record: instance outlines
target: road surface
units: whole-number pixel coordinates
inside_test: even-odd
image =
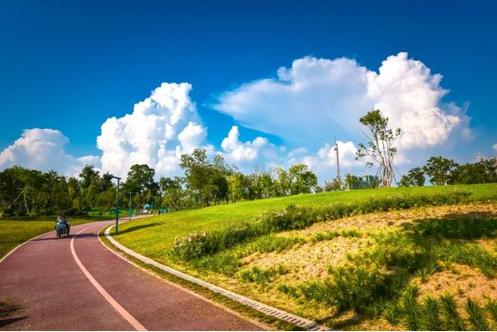
[[[0,316],[0,329],[5,330],[260,330],[259,326],[182,289],[148,274],[120,258],[103,246],[96,236],[99,229],[108,222],[98,222],[71,227],[71,238],[55,239],[55,231],[45,234],[25,244],[0,263],[0,301],[19,309],[7,317]]]

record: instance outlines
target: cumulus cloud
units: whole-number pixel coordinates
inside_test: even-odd
[[[172,175],[179,172],[179,158],[182,153],[191,152],[195,147],[200,146],[206,137],[206,130],[201,124],[194,104],[188,96],[192,86],[188,83],[163,83],[154,90],[149,97],[135,105],[132,113],[119,118],[113,117],[106,120],[101,127],[101,133],[97,140],[97,146],[102,152],[102,169],[121,176],[125,176],[127,171],[133,164],[144,163],[155,169],[158,175]]]
[[[256,168],[266,168],[278,166],[281,166],[285,163],[284,158],[288,150],[284,147],[278,147],[271,143],[270,143],[268,139],[261,137],[257,137],[253,140],[244,142],[240,141],[240,135],[238,126],[232,126],[232,127],[228,134],[221,143],[222,153],[227,161],[234,164],[244,171],[251,171]]]
[[[493,145],[492,148],[496,153],[497,151],[497,143]]]
[[[221,143],[222,153],[227,161],[236,165],[244,171],[252,171],[255,169],[269,169],[273,167],[282,167],[287,168],[296,163],[303,163],[308,165],[318,176],[322,180],[335,178],[337,166],[335,145],[326,144],[319,149],[315,153],[309,152],[307,148],[303,147],[290,150],[283,146],[276,146],[263,137],[257,137],[251,141],[240,141],[240,135],[238,126],[233,126],[226,137]],[[355,156],[357,149],[352,141],[345,142],[337,141],[338,145],[340,164],[343,173],[363,169],[364,163],[355,160]]]
[[[20,138],[0,153],[0,169],[2,169],[17,165],[32,169],[37,169],[45,171],[55,170],[65,175],[72,176],[77,175],[83,166],[87,164],[92,164],[99,168],[100,162],[99,157],[91,156],[75,157],[69,154],[64,150],[64,146],[68,143],[68,139],[59,130],[34,128],[24,130]]]
[[[231,116],[241,124],[247,127],[275,135],[296,146],[321,146],[333,140],[333,136],[360,139],[358,118],[372,108],[380,108],[384,114],[390,118],[392,127],[402,127],[403,133],[399,143],[402,148],[423,148],[443,143],[458,129],[462,135],[469,136],[468,119],[463,110],[454,103],[446,104],[441,101],[448,92],[440,86],[442,75],[432,74],[429,68],[419,61],[408,58],[407,53],[399,53],[384,60],[378,72],[372,71],[350,59],[344,58],[330,60],[307,57],[295,60],[290,68],[283,67],[278,70],[276,78],[258,80],[243,85],[222,95],[216,109]]]

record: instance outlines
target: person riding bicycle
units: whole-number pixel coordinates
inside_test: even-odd
[[[63,212],[58,213],[57,222],[58,223],[64,224],[67,228],[67,235],[69,235],[70,227],[70,226]]]

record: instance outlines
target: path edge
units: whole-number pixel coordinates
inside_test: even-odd
[[[42,233],[35,236],[19,244],[8,252],[1,258],[0,259],[0,264],[5,260],[11,255],[19,249],[25,245],[29,242],[30,242],[45,234],[50,233],[50,231],[48,232]]]
[[[140,254],[126,247],[113,238],[110,232],[114,225],[107,227],[104,233],[105,237],[117,248],[125,253],[147,265],[150,265],[162,271],[184,280],[202,287],[222,296],[265,314],[290,323],[306,330],[329,330],[327,328],[314,321],[298,316],[254,300],[210,283],[192,276],[160,263],[154,260]]]

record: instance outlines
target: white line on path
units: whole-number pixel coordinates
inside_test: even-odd
[[[75,237],[72,237],[70,244],[71,252],[77,264],[82,271],[96,289],[120,315],[138,331],[147,331],[147,329],[136,319],[124,308],[101,286],[89,272],[81,262],[75,251],[74,247],[74,243]],[[90,226],[83,229],[79,231],[76,235],[79,234],[94,226]]]
[[[279,309],[270,306],[233,292],[182,272],[160,263],[136,252],[126,247],[113,238],[110,234],[110,230],[115,226],[110,226],[105,231],[105,236],[116,248],[148,265],[153,266],[163,271],[179,278],[185,280],[228,298],[265,314],[291,323],[301,328],[308,330],[329,330],[324,326],[322,326],[314,321],[306,319]]]

